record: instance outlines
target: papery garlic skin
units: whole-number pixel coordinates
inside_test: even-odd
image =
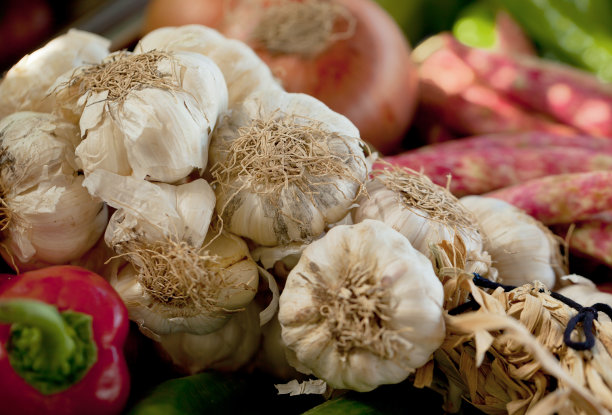
[[[212,60],[200,54],[185,52],[176,52],[162,57],[150,55],[156,72],[171,77],[176,83],[174,90],[151,83],[141,85],[130,90],[120,99],[110,98],[108,90],[95,92],[89,91],[79,98],[78,108],[83,108],[79,123],[83,140],[75,151],[86,175],[97,169],[102,169],[121,175],[161,182],[172,183],[184,178],[195,169],[203,169],[207,166],[209,137],[220,116],[227,109],[227,89],[222,73]],[[137,54],[120,54],[117,60],[137,58]],[[111,65],[113,61],[110,57],[106,64]]]
[[[363,146],[358,130],[347,118],[333,111],[320,101],[305,94],[291,93],[272,93],[263,91],[252,94],[228,114],[213,135],[210,151],[210,167],[216,183],[217,210],[223,219],[224,227],[235,234],[246,237],[261,245],[273,246],[298,242],[307,242],[321,235],[328,224],[336,223],[347,214],[366,179],[367,171]],[[304,167],[297,181],[285,181],[282,171],[293,163],[301,166],[317,166],[316,157],[309,163],[295,162],[294,153],[286,153],[275,147],[278,137],[291,135],[274,132],[267,135],[257,130],[261,126],[273,130],[271,126],[282,125],[290,131],[295,131],[298,135],[300,129],[315,129],[326,137],[321,145],[328,146],[324,157],[331,157],[344,170],[342,174],[328,173],[323,176],[315,176]],[[261,133],[258,158],[267,163],[265,167],[249,168],[234,165],[231,173],[226,175],[227,166],[244,150],[238,149],[232,152],[230,148],[238,140],[250,139]],[[260,182],[251,175],[259,174],[266,183]],[[244,129],[252,129],[257,132],[243,134]],[[274,189],[270,183],[273,179],[277,181]],[[293,138],[292,145],[300,140]],[[309,189],[305,193],[300,187]]]
[[[201,25],[185,25],[178,27],[165,27],[154,30],[142,37],[134,49],[137,53],[152,50],[177,51],[185,51],[196,52],[207,56],[213,60],[220,68],[227,84],[229,96],[229,108],[242,101],[250,94],[262,89],[282,91],[280,84],[273,76],[269,68],[257,55],[251,48],[241,41],[227,38],[215,30]]]
[[[301,254],[308,244],[302,243],[292,243],[287,245],[281,245],[273,247],[259,246],[251,250],[251,254],[254,260],[261,263],[265,269],[271,269],[279,261],[283,262],[284,266],[290,269],[296,265],[300,258]]]
[[[4,242],[11,252],[22,262],[27,262],[34,258],[50,264],[63,264],[79,258],[93,246],[104,232],[108,221],[108,209],[100,200],[92,197],[82,185],[83,177],[78,175],[71,181],[62,185],[47,182],[39,184],[33,189],[11,198],[11,206],[17,217],[7,230],[8,238]]]
[[[55,38],[39,49],[25,56],[8,71],[0,83],[0,119],[12,113],[20,111],[52,112],[54,108],[54,99],[49,94],[48,89],[56,80],[61,75],[83,64],[98,63],[109,54],[110,40],[95,34],[71,28],[68,32]]]
[[[257,265],[250,257],[246,243],[237,236],[224,232],[218,235],[215,231],[211,231],[204,243],[208,252],[218,257],[218,261],[210,266],[216,277],[218,288],[215,298],[205,299],[213,302],[213,306],[206,309],[190,304],[175,305],[173,301],[161,301],[148,290],[138,269],[139,262],[130,257],[131,264],[125,266],[111,283],[122,298],[128,309],[130,319],[136,322],[144,333],[159,340],[160,335],[182,332],[201,335],[211,333],[223,327],[234,314],[252,301],[256,293],[259,281]],[[160,274],[159,278],[166,277]]]
[[[116,210],[109,222],[105,237],[107,244],[112,248],[121,243],[132,241],[136,238],[142,242],[152,242],[165,239],[170,235],[178,240],[185,241],[194,246],[202,246],[209,229],[215,203],[214,191],[205,180],[199,179],[179,185],[156,183],[136,179],[130,176],[122,176],[102,170],[95,170],[84,179],[84,185],[92,195],[99,197]]]
[[[477,218],[480,228],[486,237],[485,248],[490,255],[495,266],[499,273],[499,278],[504,284],[518,286],[538,280],[542,282],[547,288],[552,289],[556,284],[558,278],[566,273],[564,267],[560,249],[560,244],[552,232],[525,212],[502,200],[481,196],[464,196],[459,201]]]
[[[406,238],[380,221],[366,220],[356,225],[340,225],[333,228],[322,238],[311,243],[305,250],[296,266],[290,273],[280,299],[278,318],[282,328],[282,338],[294,356],[288,361],[302,372],[313,374],[335,388],[368,391],[380,385],[400,382],[430,359],[431,355],[441,344],[445,336],[443,312],[443,288],[427,258],[411,246]]]
[[[5,209],[6,227],[2,233],[4,248],[21,263],[40,262],[50,264],[63,264],[78,258],[91,248],[102,235],[108,220],[108,211],[102,201],[91,196],[82,185],[83,177],[77,174],[74,149],[79,137],[77,128],[52,114],[29,112],[20,112],[9,115],[0,121],[0,178],[2,190],[2,205]]]
[[[421,205],[421,199],[416,197],[416,201],[405,199],[397,189],[391,188],[387,185],[387,180],[394,181],[394,176],[387,171],[378,174],[366,183],[366,192],[356,202],[357,206],[351,211],[352,218],[355,223],[359,223],[367,219],[379,220],[388,225],[406,237],[414,248],[433,260],[433,254],[430,248],[431,244],[438,244],[444,241],[454,244],[458,236],[461,240],[464,252],[465,271],[470,272],[477,272],[494,279],[495,272],[491,269],[489,256],[483,249],[483,239],[476,223],[467,210],[458,204],[457,200],[444,189],[432,183],[425,177],[409,173],[401,174],[403,178],[412,177],[423,182],[422,189],[433,195],[438,193],[441,199],[448,202],[434,206],[432,211],[430,206]],[[445,220],[437,216],[437,209],[444,210],[451,207],[458,212],[453,214],[460,220]],[[462,209],[464,214],[459,213]]]
[[[162,335],[156,345],[160,350],[162,354],[167,356],[179,371],[188,374],[195,374],[205,370],[236,371],[249,362],[255,355],[260,345],[261,331],[259,323],[259,309],[253,301],[242,311],[236,312],[223,327],[209,334],[199,335],[184,332]]]

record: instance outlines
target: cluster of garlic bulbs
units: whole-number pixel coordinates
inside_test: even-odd
[[[0,103],[0,241],[15,263],[64,263],[82,256],[102,238],[108,250],[109,279],[126,304],[131,319],[177,367],[190,374],[208,369],[236,370],[258,357],[273,366],[269,371],[282,377],[315,376],[332,387],[368,391],[384,384],[401,382],[429,361],[446,337],[444,318],[445,292],[436,270],[434,248],[443,245],[460,271],[518,284],[518,278],[542,278],[552,286],[561,266],[554,262],[556,247],[544,231],[513,212],[513,221],[524,221],[546,263],[532,272],[511,264],[512,260],[539,262],[529,245],[519,248],[504,241],[504,232],[496,230],[494,213],[478,210],[487,203],[460,201],[419,173],[390,167],[373,171],[371,157],[354,124],[313,97],[284,91],[266,66],[248,46],[200,25],[155,30],[142,38],[133,51],[108,52],[108,40],[73,30],[18,63],[0,83],[0,91],[28,90]]]

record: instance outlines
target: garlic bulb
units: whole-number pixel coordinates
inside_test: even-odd
[[[50,114],[30,112],[20,112],[9,115],[0,121],[0,224],[4,248],[21,263],[40,262],[51,264],[63,264],[80,257],[96,243],[104,231],[108,218],[107,207],[98,199],[92,197],[82,185],[83,177],[77,174],[74,149],[79,140],[78,128]]]
[[[167,356],[180,371],[189,374],[194,374],[205,370],[236,371],[249,362],[255,355],[260,345],[261,331],[259,321],[259,307],[252,301],[243,311],[236,312],[222,328],[211,333],[200,335],[183,332],[162,335],[157,346],[163,354]]]
[[[481,230],[486,236],[485,248],[491,256],[494,266],[498,270],[500,280],[505,284],[518,286],[538,280],[542,282],[547,288],[552,289],[556,284],[557,278],[566,274],[559,240],[551,231],[525,212],[502,200],[481,196],[465,196],[459,200],[477,219]]]
[[[107,245],[119,251],[121,244],[134,242],[145,243],[152,243],[172,237],[175,241],[184,241],[194,247],[202,246],[209,229],[215,204],[214,191],[204,179],[199,179],[179,185],[172,185],[164,183],[154,183],[127,176],[121,176],[102,170],[95,170],[87,176],[83,183],[90,193],[100,198],[117,210],[110,219],[105,236]]]
[[[565,296],[575,301],[584,307],[592,306],[593,304],[600,303],[607,304],[612,306],[612,293],[601,291],[593,281],[581,276],[575,274],[571,274],[560,278],[563,283],[569,284],[557,290],[557,293]],[[605,313],[600,314],[605,316]]]
[[[119,251],[129,262],[111,283],[125,302],[130,318],[138,324],[144,333],[158,340],[157,336],[171,333],[184,332],[201,335],[211,333],[223,327],[234,313],[240,310],[252,301],[258,288],[258,267],[250,257],[247,245],[241,238],[226,232],[211,230],[207,236],[202,247],[194,247],[182,241],[175,241],[169,238],[144,244],[132,243],[121,244]]]
[[[246,237],[261,245],[273,246],[295,242],[307,242],[320,235],[328,224],[335,223],[347,214],[365,181],[367,174],[363,143],[355,126],[345,117],[331,110],[321,102],[305,94],[267,92],[253,93],[230,113],[218,127],[213,136],[210,151],[211,174],[214,179],[217,209],[223,220],[224,227],[235,234]]]
[[[301,372],[313,374],[335,388],[369,391],[380,385],[400,382],[430,359],[431,355],[441,344],[445,336],[443,312],[443,288],[433,269],[431,262],[411,245],[405,237],[380,221],[365,220],[357,225],[341,225],[334,227],[322,238],[311,243],[304,251],[297,265],[290,273],[280,299],[278,318],[282,329],[282,338],[290,351],[289,362]]]
[[[153,50],[174,51],[187,51],[200,53],[209,57],[218,65],[224,75],[228,90],[230,107],[244,100],[247,96],[256,91],[265,89],[271,92],[275,90],[280,92],[282,88],[279,83],[273,76],[269,68],[257,55],[252,49],[243,42],[225,37],[216,30],[200,25],[186,25],[178,27],[165,27],[154,30],[145,35],[134,48],[137,53]]]
[[[110,55],[101,64],[81,67],[66,80],[58,82],[56,98],[65,108],[69,108],[79,116],[79,123],[83,139],[76,152],[86,175],[98,168],[121,175],[170,183],[183,179],[194,169],[204,169],[207,165],[209,136],[216,124],[219,117],[227,108],[227,89],[222,73],[213,61],[200,54],[185,52],[172,53],[152,51],[140,54],[121,52]]]
[[[48,89],[56,80],[61,75],[85,63],[98,63],[109,54],[110,40],[104,38],[95,34],[71,28],[68,32],[55,38],[39,49],[25,56],[8,71],[0,83],[0,119],[14,112],[23,111],[52,112],[54,105],[54,99],[49,96]]]
[[[491,267],[489,255],[483,250],[483,240],[474,217],[458,201],[448,190],[435,184],[427,176],[411,170],[393,166],[388,166],[382,170],[373,170],[373,177],[366,185],[367,194],[361,196],[352,212],[353,222],[358,223],[366,219],[380,220],[405,236],[416,249],[432,260],[434,256],[429,246],[446,241],[455,247],[455,254],[462,257],[460,262],[465,264],[465,272],[477,272],[493,280],[495,279],[495,270]]]

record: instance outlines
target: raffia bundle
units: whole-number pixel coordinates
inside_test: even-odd
[[[446,392],[446,410],[453,412],[458,410],[462,398],[488,414],[610,414],[612,408],[612,322],[593,320],[594,345],[586,350],[577,350],[569,346],[563,336],[569,321],[579,313],[561,297],[552,293],[539,281],[511,289],[506,286],[490,290],[476,285],[474,275],[463,271],[456,251],[461,245],[444,243],[433,247],[437,273],[444,285],[447,333],[443,345],[435,352],[433,360],[417,372],[414,383],[417,387],[431,386],[441,381]],[[588,340],[582,330],[574,329],[570,342],[579,343]]]

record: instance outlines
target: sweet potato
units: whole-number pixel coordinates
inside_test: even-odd
[[[612,171],[593,171],[595,172],[575,173],[553,175],[530,180],[526,182],[487,193],[486,196],[495,197],[506,201],[524,210],[532,216],[547,225],[569,223],[592,219],[598,215],[612,210]]]
[[[612,170],[612,151],[607,154],[593,150],[574,147],[513,147],[488,145],[482,139],[475,143],[483,146],[461,148],[459,144],[470,139],[463,139],[426,147],[421,150],[413,150],[384,158],[388,162],[423,172],[436,183],[443,186],[447,184],[449,175],[451,176],[450,191],[457,196],[480,194],[549,175],[600,170]]]

